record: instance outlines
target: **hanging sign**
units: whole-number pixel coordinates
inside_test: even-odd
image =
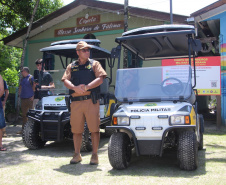
[[[55,30],[55,37],[69,36],[72,35],[88,33],[96,32],[107,31],[112,30],[123,29],[124,25],[124,22],[122,21],[116,21],[114,22],[100,23],[100,24],[85,26],[78,27],[74,27],[58,29]]]
[[[196,85],[195,89],[197,89],[198,93],[198,95],[207,95],[205,96],[214,95],[220,95],[221,93],[221,59],[218,55],[214,57],[199,57],[195,59],[196,69]],[[162,66],[185,65],[189,65],[189,59],[187,58],[178,58],[176,59],[166,59],[162,60]],[[192,76],[193,78],[194,76],[194,70]],[[193,65],[193,58],[192,60],[192,67]],[[174,73],[173,69],[171,72]],[[194,79],[191,80],[194,82]],[[177,71],[180,72],[182,71]]]
[[[81,26],[95,24],[100,23],[100,15],[92,15],[94,16],[89,16],[86,18],[87,17],[83,17],[77,18],[77,25],[78,27]]]

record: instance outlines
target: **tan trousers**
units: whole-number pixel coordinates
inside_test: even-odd
[[[83,133],[84,129],[84,124],[86,120],[90,132],[99,132],[100,119],[99,108],[99,99],[96,104],[93,104],[92,100],[90,99],[87,100],[79,101],[73,101],[70,106],[71,106],[71,115],[70,119],[71,129],[72,133],[79,134]]]
[[[33,108],[33,100],[30,99],[32,98],[29,98],[25,99],[21,99],[21,108],[22,112],[23,126],[23,128],[26,123],[28,119],[27,116],[27,114],[28,110]]]

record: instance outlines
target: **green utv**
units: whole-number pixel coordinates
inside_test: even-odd
[[[27,115],[28,117],[28,121],[23,130],[22,136],[25,146],[30,149],[38,149],[44,147],[47,141],[61,141],[65,139],[72,139],[72,136],[70,122],[70,114],[69,107],[70,103],[69,94],[69,90],[64,85],[61,79],[68,64],[77,59],[76,48],[78,42],[82,40],[88,43],[91,48],[90,58],[93,59],[98,60],[104,68],[108,64],[110,68],[110,76],[106,78],[100,88],[100,117],[101,123],[100,128],[104,130],[106,126],[111,124],[112,115],[117,106],[116,101],[114,96],[114,92],[110,92],[109,88],[111,87],[112,77],[112,69],[114,66],[114,61],[111,60],[111,53],[107,50],[100,47],[100,41],[96,39],[83,39],[79,40],[68,40],[52,43],[51,46],[43,48],[39,51],[43,52],[43,62],[47,72],[51,73],[56,88],[48,90],[48,96],[41,97],[34,109],[30,110]],[[86,123],[85,122],[81,150],[84,151],[91,151],[92,147],[91,136]],[[59,56],[61,62],[54,65],[51,62],[55,56]],[[40,85],[43,77],[42,71],[38,77],[34,76]],[[105,134],[110,136],[113,131],[105,130]]]

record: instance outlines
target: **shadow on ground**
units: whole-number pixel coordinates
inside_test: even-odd
[[[199,166],[197,170],[193,171],[184,171],[180,170],[177,164],[177,154],[175,150],[166,150],[162,157],[143,156],[137,157],[134,150],[133,153],[131,163],[127,169],[123,170],[114,170],[110,165],[108,160],[107,149],[107,145],[109,140],[110,139],[102,136],[100,142],[99,153],[104,161],[104,163],[97,166],[92,166],[88,164],[78,163],[80,164],[72,165],[66,164],[59,166],[59,168],[53,170],[64,173],[76,176],[89,172],[102,171],[103,169],[107,170],[107,176],[144,176],[167,177],[177,177],[194,178],[195,176],[206,175],[206,163],[209,161],[213,161],[226,164],[226,158],[207,158],[207,156],[211,154],[205,150],[199,150],[198,154]],[[11,165],[17,165],[22,163],[26,163],[39,157],[45,157],[63,158],[65,157],[70,159],[73,154],[73,142],[70,140],[66,140],[62,142],[48,142],[44,148],[37,150],[29,150],[24,147],[21,136],[15,134],[15,128],[14,129],[14,133],[9,133],[6,144],[8,151],[4,153],[0,153],[0,168]],[[218,145],[206,144],[205,147],[213,147],[216,149],[221,149],[225,150],[225,146]],[[84,157],[91,154],[91,151],[86,153],[81,153]],[[209,133],[213,125],[210,125],[210,128],[207,128]],[[21,127],[16,126],[18,131]]]
[[[193,177],[197,175],[202,175],[206,173],[205,164],[205,150],[200,150],[198,154],[199,156],[199,166],[197,170],[193,171],[184,171],[180,170],[178,165],[177,162],[177,154],[175,150],[165,150],[164,153],[162,157],[148,156],[142,156],[138,157],[134,154],[130,165],[127,169],[123,170],[115,170],[113,169],[108,172],[113,176],[115,175],[119,176],[128,175],[128,174],[132,175],[145,176],[147,175],[160,177],[162,176],[179,177],[183,177],[183,176],[187,178],[189,177]]]
[[[66,140],[59,142],[47,142],[45,146],[43,148],[35,150],[31,150],[25,147],[22,140],[22,136],[16,133],[21,129],[21,125],[8,125],[6,129],[7,131],[7,137],[3,138],[3,142],[6,147],[7,147],[7,151],[3,152],[0,153],[0,168],[11,165],[17,165],[23,163],[27,163],[31,161],[36,159],[38,157],[51,157],[58,158],[67,157],[71,158],[73,156],[74,150],[73,141],[71,140]],[[101,138],[99,146],[100,150],[99,151],[100,154],[107,151],[107,147],[104,148],[103,146],[108,143],[109,137],[105,137],[104,134],[101,134]],[[84,156],[89,155],[92,153],[90,152],[82,152],[83,157]]]

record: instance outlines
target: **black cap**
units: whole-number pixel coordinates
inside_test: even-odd
[[[36,66],[38,64],[41,64],[43,60],[41,59],[37,59],[35,62]]]

